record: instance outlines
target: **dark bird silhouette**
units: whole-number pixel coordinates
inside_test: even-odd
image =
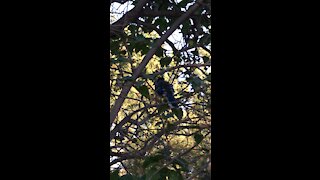
[[[178,108],[177,101],[174,96],[174,90],[172,85],[164,80],[161,76],[160,78],[157,79],[155,83],[155,89],[157,94],[163,97],[167,97],[166,98],[170,107],[173,108]]]

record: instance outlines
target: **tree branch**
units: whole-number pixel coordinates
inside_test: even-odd
[[[177,11],[163,11],[155,10],[145,9],[147,10],[143,10],[141,14],[141,16],[155,17],[160,16],[175,17],[179,17],[185,12]]]
[[[122,4],[126,3],[126,2],[130,0],[110,0],[110,4],[111,4],[115,2]]]
[[[158,34],[160,36],[162,35],[161,31],[154,25],[144,22],[140,21],[141,20],[136,20],[136,23],[139,25],[141,25],[152,30],[155,30]],[[174,54],[178,54],[178,50],[176,49],[174,45],[170,40],[166,39],[165,42],[167,42],[172,49],[173,49],[174,53]]]
[[[143,78],[147,78],[154,77],[158,75],[161,75],[167,72],[174,70],[174,69],[178,69],[184,67],[197,67],[197,68],[205,66],[211,66],[211,62],[209,60],[207,63],[203,64],[188,64],[180,65],[168,68],[158,72],[151,74],[147,74],[149,75],[143,74],[142,76]]]
[[[129,11],[117,21],[112,24],[111,23],[110,30],[110,37],[112,38],[119,35],[119,34],[123,33],[123,29],[131,22],[139,16],[142,11],[143,6],[150,0],[139,0],[137,4],[133,9]]]

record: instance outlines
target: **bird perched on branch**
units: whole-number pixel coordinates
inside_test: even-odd
[[[155,88],[156,92],[158,95],[166,97],[167,100],[170,107],[171,108],[178,108],[177,101],[174,96],[174,90],[172,85],[164,80],[161,76],[160,78],[157,79],[155,83]]]

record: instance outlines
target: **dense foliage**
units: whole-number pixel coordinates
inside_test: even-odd
[[[210,1],[200,0],[184,0],[180,1],[168,0],[136,0],[132,1],[126,0],[110,0],[110,9],[110,55],[110,106],[111,110],[110,115],[110,164],[111,179],[173,179],[210,179],[211,159],[211,41],[211,8]],[[178,108],[169,108],[167,100],[155,93],[155,81],[157,77],[162,77],[173,86],[175,98],[179,101]]]

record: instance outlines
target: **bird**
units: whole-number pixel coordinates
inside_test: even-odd
[[[163,77],[159,77],[155,82],[155,90],[157,94],[161,96],[166,98],[171,109],[172,108],[178,108],[177,100],[175,99],[174,95],[174,91],[173,87],[170,83],[165,81]]]

